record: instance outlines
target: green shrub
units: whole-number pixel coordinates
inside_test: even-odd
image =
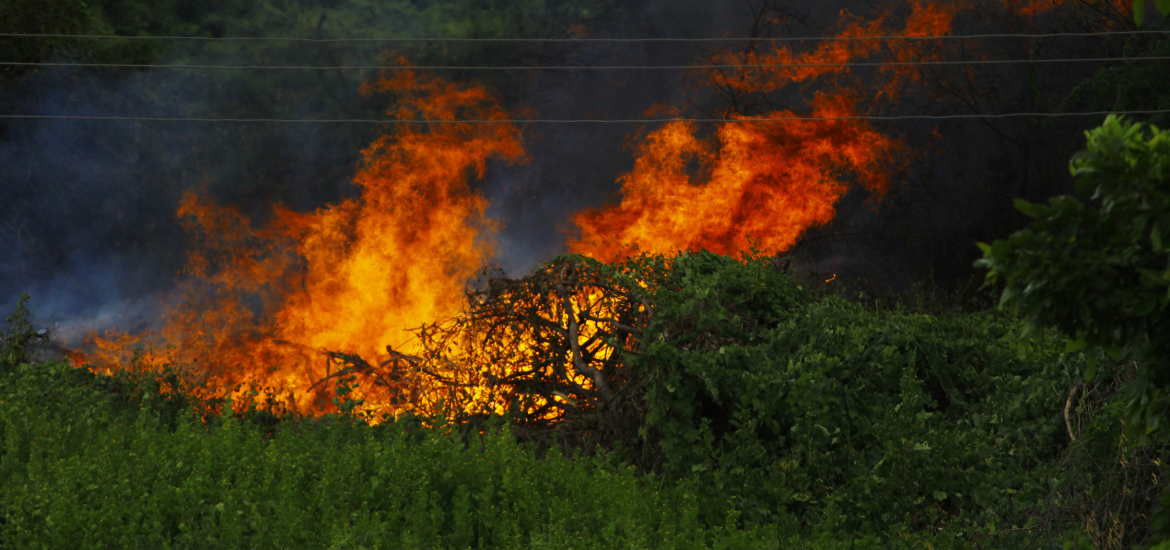
[[[1078,192],[1092,195],[1087,202],[1075,196],[1056,196],[1046,206],[1018,200],[1015,207],[1036,220],[1030,226],[990,245],[980,243],[986,257],[975,264],[989,269],[987,280],[1006,282],[1000,304],[1016,309],[1034,331],[1053,326],[1073,340],[1069,349],[1102,348],[1118,359],[1123,352],[1138,359],[1137,378],[1122,391],[1128,394],[1126,424],[1130,437],[1138,440],[1157,430],[1170,407],[1170,269],[1170,132],[1110,115],[1100,127],[1086,133],[1087,146],[1069,161]],[[1096,371],[1092,367],[1086,373],[1090,379]]]
[[[29,298],[29,294],[22,294],[18,301],[16,311],[6,319],[9,326],[5,333],[0,334],[0,373],[6,372],[21,364],[26,363],[32,360],[32,351],[38,337],[29,320],[29,312],[26,305]]]
[[[757,257],[744,263],[702,252],[676,258],[672,272],[676,285],[665,285],[655,298],[656,312],[637,363],[652,374],[647,393],[646,435],[660,438],[668,477],[702,479],[706,515],[719,516],[734,508],[756,523],[790,514],[807,528],[865,534],[959,527],[988,533],[1024,526],[1026,509],[1050,492],[1053,466],[1067,437],[1060,413],[1067,390],[1082,374],[1081,358],[1064,355],[1059,344],[1018,347],[1019,322],[1002,313],[924,315],[910,311],[870,310],[834,294],[819,297]]]
[[[1170,455],[1170,438],[1165,433],[1155,434],[1144,444],[1136,445],[1125,436],[1122,427],[1125,398],[1119,398],[1118,392],[1134,375],[1131,363],[1116,370],[1113,377],[1074,386],[1069,392],[1064,409],[1067,430],[1072,441],[1065,450],[1058,465],[1061,475],[1055,489],[1044,503],[1043,523],[1078,529],[1094,550],[1117,550],[1131,548],[1148,540],[1159,496],[1167,485],[1161,467]]]
[[[346,418],[288,420],[271,437],[258,427],[233,416],[229,406],[211,427],[189,412],[173,428],[147,406],[128,416],[111,413],[113,397],[85,390],[84,383],[64,388],[63,398],[42,403],[33,373],[5,379],[0,414],[4,442],[0,463],[0,546],[16,548],[193,548],[197,547],[290,548],[766,548],[768,529],[753,532],[702,526],[697,520],[697,494],[661,489],[653,478],[637,479],[631,467],[615,464],[602,457],[573,460],[552,452],[541,461],[499,428],[465,438],[447,424],[428,429],[409,422],[369,427]],[[63,376],[64,365],[32,365]]]
[[[1170,215],[1170,132],[1110,115],[1101,126],[1086,133],[1086,148],[1073,156],[1069,166],[1080,196],[1056,196],[1045,205],[1018,200],[1015,207],[1036,220],[1028,227],[990,245],[980,243],[985,257],[975,265],[988,268],[987,281],[1004,281],[1001,305],[1010,307],[1028,322],[1024,334],[1042,333],[1043,327],[1054,327],[1070,338],[1069,351],[1103,349],[1114,359],[1133,365],[1133,375],[1117,392],[1126,405],[1122,416],[1127,439],[1138,444],[1159,440],[1151,449],[1123,449],[1152,457],[1155,480],[1165,453],[1166,429],[1160,428],[1170,416]],[[1161,511],[1153,514],[1152,528],[1160,540],[1170,537],[1170,500],[1165,500]],[[1090,363],[1085,372],[1085,383],[1100,383],[1095,363],[1096,353],[1087,353]],[[1100,487],[1102,476],[1093,481],[1094,492]],[[1143,512],[1141,523],[1150,523]],[[1128,540],[1130,534],[1113,538]]]
[[[645,379],[643,443],[654,448],[654,474],[644,475],[601,449],[568,458],[555,442],[539,448],[520,445],[499,419],[463,425],[412,416],[370,427],[355,413],[303,419],[258,404],[192,397],[176,365],[156,373],[133,368],[112,377],[58,363],[9,362],[0,376],[0,547],[483,548],[770,548],[826,550],[880,548],[1086,548],[1119,538],[1107,526],[1118,517],[1141,530],[1150,503],[1127,490],[1135,479],[1157,477],[1159,454],[1127,454],[1110,385],[1068,396],[1084,372],[1083,353],[1064,354],[1064,341],[1020,341],[1020,323],[1005,312],[960,313],[867,307],[830,292],[811,290],[756,256],[742,262],[706,252],[628,264],[654,271],[653,316],[629,358],[631,371]]]

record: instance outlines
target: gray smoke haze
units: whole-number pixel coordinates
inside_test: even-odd
[[[368,125],[270,125],[48,120],[15,120],[0,124],[0,309],[11,311],[20,292],[29,292],[39,324],[58,327],[58,337],[74,344],[84,328],[138,330],[156,321],[157,300],[178,280],[184,259],[184,237],[173,214],[184,191],[198,189],[255,217],[274,201],[305,212],[351,196],[361,151],[382,129]],[[877,203],[859,191],[844,196],[834,224],[813,230],[799,252],[799,266],[812,273],[862,277],[894,289],[915,278],[962,279],[969,276],[975,241],[1004,235],[1021,222],[1010,210],[1011,197],[1041,198],[1068,188],[1064,166],[1082,130],[1100,121],[1082,120],[1045,126],[1025,121],[996,122],[908,123],[888,126],[920,155],[894,191]],[[93,116],[333,118],[378,108],[377,99],[360,96],[358,88],[365,75],[355,72],[282,73],[257,83],[234,71],[155,70],[118,75],[55,69],[32,74],[0,93],[4,113]],[[477,187],[492,201],[488,214],[502,221],[497,263],[508,275],[520,275],[539,262],[565,251],[564,235],[574,211],[618,200],[616,178],[633,166],[627,144],[638,125],[533,125],[524,131],[531,163],[519,167],[495,166]],[[637,119],[658,103],[692,110],[688,114],[717,113],[725,107],[716,95],[688,86],[688,75],[679,71],[578,71],[535,72],[496,78],[507,105],[527,107],[544,119]],[[592,37],[714,37],[747,35],[758,1],[747,2],[646,0],[630,2],[590,27]],[[558,65],[683,65],[703,62],[704,49],[693,44],[578,44],[489,62]],[[1094,67],[1034,70],[1009,67],[986,78],[999,87],[974,100],[977,108],[1007,110],[1026,107],[1046,110]],[[786,31],[801,37],[831,32],[838,11],[865,15],[867,2],[783,2],[793,16]],[[264,63],[334,64],[357,53],[315,46],[266,46]],[[911,94],[892,114],[942,114],[970,108],[970,98],[942,98]],[[172,49],[159,63],[245,63],[241,51],[204,51],[189,43]],[[1052,84],[1048,97],[1036,99],[1023,83]],[[800,92],[789,91],[777,98],[799,111]],[[323,28],[343,37],[346,29],[325,24]],[[1072,54],[1089,46],[1061,45]],[[373,56],[378,51],[367,45],[363,55]]]
[[[0,142],[0,308],[10,311],[21,291],[32,294],[30,306],[44,325],[60,325],[59,336],[79,334],[78,326],[132,330],[150,325],[157,302],[180,276],[185,239],[173,216],[183,191],[198,189],[249,212],[275,200],[304,212],[350,196],[361,149],[374,140],[381,129],[372,126],[270,125],[44,120],[18,120],[3,124]],[[265,83],[287,87],[266,96],[241,75],[224,71],[153,70],[115,77],[55,68],[28,77],[3,93],[7,112],[73,116],[345,118],[347,105],[368,106],[372,100],[358,95],[359,82],[373,74],[283,73]],[[526,146],[534,162],[515,168],[498,166],[478,185],[492,203],[489,215],[503,222],[496,262],[513,276],[565,250],[562,233],[572,212],[584,206],[597,206],[616,192],[615,177],[633,162],[623,144],[636,127],[625,125],[583,125],[528,128]],[[637,118],[653,104],[679,100],[684,75],[666,71],[548,71],[503,91],[507,103],[529,107],[541,118]],[[686,3],[658,1],[620,12],[598,25],[598,36],[721,36],[736,33],[742,13],[724,3]],[[547,64],[687,64],[698,51],[671,45],[601,45],[572,48],[535,61]],[[178,47],[157,63],[224,63],[223,56],[189,44]],[[282,98],[281,104],[259,105],[249,101],[256,95]],[[295,51],[271,64],[307,59]]]

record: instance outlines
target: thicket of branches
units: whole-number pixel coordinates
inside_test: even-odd
[[[343,367],[337,372],[358,374],[373,384],[393,387],[401,405],[424,417],[440,415],[468,422],[506,414],[521,438],[547,443],[549,433],[556,431],[562,446],[589,451],[598,445],[610,450],[620,443],[628,449],[639,444],[638,432],[644,415],[643,390],[647,377],[628,361],[641,348],[640,336],[653,315],[652,290],[665,283],[668,260],[661,257],[642,257],[611,266],[580,255],[564,255],[544,264],[522,278],[507,278],[498,272],[484,271],[477,285],[467,292],[467,308],[463,313],[446,321],[423,325],[413,331],[422,351],[413,356],[387,347],[390,358],[375,367],[357,354],[329,353]]]

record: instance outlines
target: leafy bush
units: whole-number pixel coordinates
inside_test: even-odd
[[[209,423],[188,411],[172,426],[152,406],[124,409],[93,373],[58,363],[24,364],[0,377],[0,547],[100,548],[221,547],[264,548],[739,548],[768,547],[769,529],[754,532],[699,525],[695,494],[660,489],[654,478],[638,479],[632,469],[600,458],[572,460],[552,451],[541,461],[500,429],[464,436],[444,423],[428,429],[412,421],[370,427],[348,418],[286,420],[273,434],[234,416],[228,406],[220,419]]]
[[[1073,340],[1067,344],[1068,351],[1103,349],[1115,360],[1133,361],[1133,377],[1118,389],[1118,396],[1125,404],[1124,411],[1112,410],[1122,419],[1129,442],[1152,444],[1139,450],[1123,444],[1114,450],[1125,464],[1131,454],[1152,463],[1141,490],[1124,484],[1116,490],[1146,495],[1152,487],[1160,491],[1161,484],[1148,481],[1159,477],[1168,437],[1162,425],[1170,412],[1170,253],[1170,133],[1110,115],[1101,127],[1086,133],[1087,147],[1069,162],[1079,192],[1092,193],[1087,201],[1071,196],[1053,197],[1046,206],[1017,200],[1016,208],[1036,219],[1031,226],[991,245],[981,244],[985,257],[976,264],[990,269],[986,279],[1006,282],[1000,305],[1009,306],[1027,321],[1025,335],[1042,333],[1044,327],[1055,327]],[[1160,539],[1170,535],[1170,501],[1163,501],[1162,511],[1153,514],[1152,527]],[[1131,468],[1114,469],[1093,481],[1093,494],[1100,494],[1103,483]],[[1100,383],[1094,353],[1090,353],[1085,383]],[[1143,522],[1150,515],[1141,512]]]
[[[1071,441],[1057,466],[1061,473],[1059,482],[1044,504],[1043,522],[1078,529],[1095,550],[1109,550],[1133,548],[1147,539],[1159,496],[1167,485],[1161,466],[1170,451],[1170,437],[1160,433],[1144,445],[1134,445],[1123,435],[1122,422],[1125,401],[1117,398],[1117,391],[1133,378],[1133,367],[1131,363],[1117,369],[1113,377],[1073,386],[1065,402],[1064,416]]]
[[[1070,536],[1068,548],[1115,548],[1142,539],[1165,445],[1134,454],[1118,436],[1118,406],[1110,399],[1118,384],[1082,388],[1084,353],[1065,353],[1062,339],[1020,343],[1022,324],[1007,312],[935,312],[862,305],[828,290],[814,290],[749,253],[742,262],[705,252],[630,262],[619,274],[633,281],[654,281],[644,289],[654,313],[623,353],[623,372],[641,380],[642,445],[654,449],[646,476],[616,453],[590,448],[569,459],[557,444],[525,446],[515,442],[523,426],[504,429],[498,420],[467,424],[414,416],[370,427],[353,413],[308,420],[252,405],[194,397],[167,371],[106,376],[62,364],[19,361],[0,371],[0,546],[92,547],[573,548],[804,548],[821,550],[879,548],[1057,548]],[[591,430],[608,434],[601,416]]]
[[[986,257],[975,264],[989,268],[988,281],[1006,280],[1001,304],[1017,310],[1029,323],[1029,332],[1055,326],[1075,341],[1069,344],[1070,351],[1088,346],[1104,348],[1116,359],[1124,352],[1139,358],[1137,382],[1129,385],[1130,401],[1126,423],[1132,437],[1141,438],[1157,429],[1170,406],[1166,393],[1170,386],[1170,214],[1170,133],[1110,116],[1101,127],[1086,133],[1088,147],[1075,155],[1069,165],[1079,191],[1093,193],[1088,203],[1074,196],[1055,196],[1047,206],[1017,200],[1016,207],[1036,220],[1031,226],[991,245],[981,244]],[[1089,380],[1095,375],[1095,367],[1085,372]]]
[[[657,309],[636,362],[652,374],[647,391],[646,435],[660,438],[666,474],[673,478],[699,477],[707,495],[705,513],[716,516],[734,508],[755,522],[789,514],[805,526],[860,533],[967,527],[988,532],[1024,526],[1025,509],[1049,493],[1052,467],[1066,438],[1060,411],[1068,388],[1081,376],[1082,359],[1063,354],[1057,344],[1020,349],[1017,345],[1018,322],[1001,313],[927,315],[908,311],[869,309],[832,294],[819,297],[789,277],[773,272],[762,257],[741,262],[699,252],[676,258],[671,272],[679,284],[664,287],[655,298]]]
[[[28,319],[29,315],[26,305],[29,298],[28,294],[22,294],[18,302],[16,311],[6,319],[10,328],[0,336],[0,373],[9,370],[20,364],[32,361],[32,350],[38,336]]]

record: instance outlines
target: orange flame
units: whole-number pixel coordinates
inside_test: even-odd
[[[625,245],[636,244],[642,250],[661,254],[686,249],[705,249],[725,254],[749,248],[749,239],[757,239],[765,250],[781,250],[791,247],[806,227],[831,221],[836,201],[848,187],[840,172],[849,171],[865,188],[882,193],[888,184],[898,143],[867,125],[837,120],[821,121],[732,123],[722,125],[713,139],[698,138],[692,123],[671,123],[649,134],[638,147],[634,170],[621,178],[623,197],[620,205],[583,211],[574,218],[582,233],[569,247],[609,262],[620,255]],[[852,102],[841,96],[819,95],[814,101],[814,117],[843,116],[853,112]],[[687,166],[697,164],[700,168],[692,173]],[[786,111],[777,116],[795,116]]]
[[[252,383],[291,391],[293,407],[318,412],[331,409],[327,393],[314,385],[329,373],[324,350],[358,354],[368,359],[387,355],[382,346],[402,343],[404,352],[417,351],[405,330],[459,312],[466,282],[492,255],[494,222],[484,217],[487,200],[470,188],[469,179],[483,177],[489,160],[523,161],[524,153],[516,127],[504,124],[399,125],[394,136],[384,136],[363,151],[366,163],[355,179],[362,196],[303,215],[277,207],[259,230],[238,210],[217,205],[194,193],[185,194],[178,212],[192,240],[185,282],[158,336],[175,350],[172,359],[196,365],[199,385],[222,388]],[[510,118],[481,86],[463,86],[404,70],[362,90],[395,93],[398,104],[389,114],[396,118],[447,120],[462,118],[497,120]],[[125,364],[131,346],[144,340],[115,335],[95,338],[90,363],[109,365]],[[367,410],[394,412],[393,388],[360,387],[352,397],[367,400]],[[164,357],[147,358],[159,364]]]
[[[713,65],[764,65],[759,67],[708,70],[706,84],[733,95],[769,93],[793,86],[818,86],[801,121],[764,121],[759,119],[801,117],[788,109],[759,114],[727,113],[724,117],[756,122],[721,123],[711,139],[700,138],[694,124],[672,123],[643,135],[635,144],[635,168],[620,178],[622,196],[618,203],[583,211],[574,216],[577,232],[569,241],[570,249],[610,262],[626,253],[632,245],[643,251],[667,254],[686,249],[705,249],[723,254],[747,249],[753,240],[767,254],[790,249],[808,229],[832,221],[838,199],[856,183],[880,199],[911,155],[900,139],[864,120],[821,120],[817,119],[875,114],[901,97],[908,85],[924,83],[923,65],[890,64],[957,59],[956,44],[930,40],[885,40],[881,36],[943,36],[951,34],[960,14],[988,12],[997,6],[971,0],[908,0],[905,4],[889,6],[867,20],[842,11],[840,37],[854,40],[826,41],[809,51],[799,52],[783,44],[717,53],[709,59]],[[1062,5],[1068,0],[1000,0],[999,8],[1028,18]],[[854,73],[864,70],[873,72],[877,83],[859,89]],[[856,68],[840,64],[878,61],[877,69]]]
[[[501,124],[400,125],[363,151],[365,163],[355,179],[362,195],[306,214],[275,207],[261,217],[216,204],[195,192],[185,195],[177,212],[191,240],[185,278],[167,304],[164,327],[153,334],[94,336],[85,362],[100,370],[134,367],[135,348],[149,341],[167,345],[165,351],[144,353],[137,361],[151,366],[174,360],[190,366],[190,383],[214,393],[250,384],[287,391],[289,407],[318,414],[336,409],[322,380],[330,379],[334,351],[378,362],[387,343],[406,354],[433,353],[403,330],[456,314],[462,307],[465,281],[493,254],[495,222],[485,217],[486,199],[471,188],[470,180],[484,176],[489,160],[524,161],[519,131],[513,125]],[[809,228],[832,221],[839,198],[855,184],[881,198],[910,155],[899,139],[868,122],[842,118],[875,112],[897,100],[908,85],[923,80],[919,65],[884,65],[872,70],[879,78],[876,86],[860,89],[849,83],[853,68],[824,65],[877,59],[896,62],[942,60],[948,52],[935,41],[832,40],[804,53],[785,47],[716,54],[711,62],[774,66],[705,72],[707,84],[738,93],[766,93],[796,85],[814,86],[806,116],[789,122],[759,119],[800,117],[793,110],[725,115],[743,122],[721,124],[708,136],[695,124],[671,123],[638,137],[634,169],[621,177],[621,203],[583,211],[573,217],[581,233],[569,242],[570,248],[607,261],[617,259],[632,245],[651,253],[703,248],[724,254],[757,246],[765,253],[789,250]],[[458,84],[402,70],[363,87],[363,92],[395,95],[391,118],[440,120],[509,118],[482,86]],[[840,37],[948,35],[958,15],[988,6],[973,0],[910,0],[866,20],[843,12]],[[498,380],[523,371],[534,347],[525,335],[514,335],[510,349],[456,350],[490,359]],[[370,383],[352,393],[371,412],[400,413],[420,396],[403,399],[394,383]],[[998,0],[1006,10],[1029,18],[1068,0]],[[483,383],[460,386],[467,400],[498,412],[503,406]],[[581,290],[553,314],[575,319],[597,296]],[[591,320],[576,328],[577,344],[598,340],[601,329]],[[596,390],[581,368],[564,378],[584,390]],[[597,344],[587,350],[592,361],[605,363],[611,356]],[[382,365],[398,365],[402,355],[391,355]]]

